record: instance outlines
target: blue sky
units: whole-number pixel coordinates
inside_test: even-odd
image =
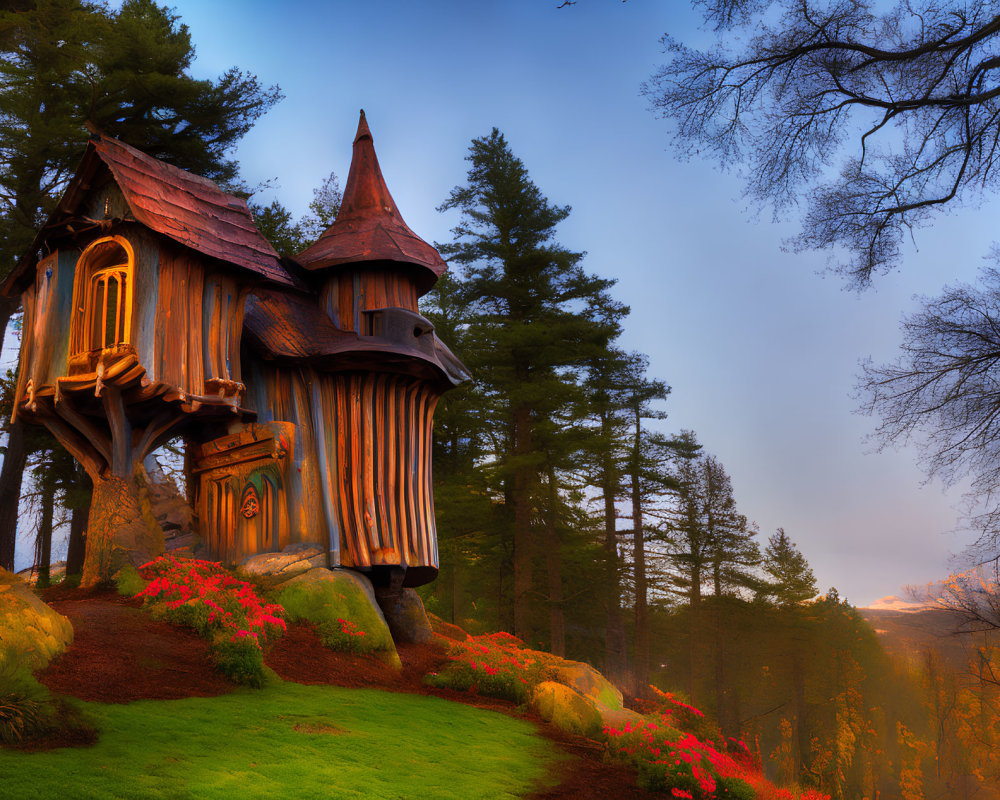
[[[665,430],[692,429],[730,471],[740,509],[759,524],[764,539],[782,525],[811,562],[823,590],[832,585],[857,606],[947,574],[949,554],[959,551],[970,537],[954,530],[960,493],[924,482],[911,451],[874,454],[863,440],[875,422],[855,414],[851,393],[860,357],[891,358],[897,345],[899,316],[914,308],[913,294],[935,294],[947,281],[973,279],[992,240],[989,223],[996,205],[961,209],[919,234],[902,271],[879,281],[875,290],[860,296],[844,291],[838,277],[821,277],[825,254],[785,254],[780,242],[796,230],[794,220],[776,223],[740,198],[740,181],[705,161],[677,162],[671,149],[669,127],[650,112],[638,89],[662,59],[659,37],[667,31],[691,43],[709,40],[685,2],[586,0],[560,10],[554,0],[474,0],[417,3],[392,0],[274,3],[255,0],[176,0],[170,4],[190,28],[197,50],[194,74],[214,77],[233,64],[256,73],[263,83],[280,85],[286,98],[256,125],[236,153],[250,183],[273,179],[276,187],[257,199],[276,197],[297,213],[304,212],[313,188],[333,169],[345,180],[360,107],[366,110],[385,177],[406,221],[425,240],[445,242],[458,218],[434,210],[463,179],[468,142],[498,126],[550,201],[574,207],[557,236],[565,247],[587,251],[587,270],[617,279],[616,295],[632,308],[623,345],[649,353],[652,373],[672,384]]]

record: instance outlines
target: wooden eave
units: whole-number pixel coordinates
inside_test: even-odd
[[[404,341],[377,336],[366,336],[338,329],[324,312],[309,299],[290,292],[262,287],[249,294],[244,321],[244,336],[248,336],[252,346],[267,360],[289,363],[308,363],[326,371],[371,370],[401,373],[445,383],[449,386],[457,385],[470,377],[468,370],[431,331],[424,334],[422,343]]]

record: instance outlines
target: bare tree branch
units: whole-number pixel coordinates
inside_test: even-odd
[[[941,207],[969,200],[997,187],[996,158],[1000,127],[1000,2],[967,3],[960,0],[910,0],[882,13],[863,0],[694,0],[721,37],[715,48],[695,51],[667,36],[662,40],[669,59],[642,88],[655,113],[672,121],[682,156],[711,153],[724,165],[741,168],[748,197],[771,205],[778,216],[805,200],[802,232],[790,241],[792,249],[830,249],[840,261],[836,266],[857,289],[867,286],[874,276],[899,266],[903,236],[928,223]]]

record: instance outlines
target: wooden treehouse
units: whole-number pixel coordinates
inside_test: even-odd
[[[112,138],[94,135],[60,203],[2,289],[21,296],[25,316],[14,410],[19,419],[44,425],[82,462],[94,483],[84,583],[107,579],[125,560],[142,561],[163,550],[162,535],[143,512],[141,463],[145,456],[171,438],[184,437],[188,486],[204,545],[211,557],[229,563],[299,542],[323,542],[332,565],[364,570],[377,584],[402,578],[409,587],[432,581],[438,565],[431,479],[431,436],[434,407],[442,393],[469,376],[418,310],[417,301],[447,268],[439,254],[406,226],[385,184],[362,111],[340,213],[335,223],[295,259],[281,259],[255,227],[245,201],[226,194],[210,181],[154,159]]]

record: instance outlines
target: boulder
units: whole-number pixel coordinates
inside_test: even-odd
[[[553,680],[570,687],[609,709],[623,709],[623,697],[621,692],[604,676],[588,664],[575,661],[561,660],[556,667]]]
[[[165,531],[165,545],[166,551],[171,552],[178,556],[191,557],[193,552],[197,547],[200,542],[200,537],[196,534],[187,530],[172,530],[170,531]]]
[[[276,601],[285,608],[285,617],[291,621],[303,619],[313,623],[325,640],[324,631],[335,633],[343,627],[339,620],[348,620],[364,633],[362,640],[350,643],[363,652],[381,652],[386,654],[390,663],[398,668],[401,666],[388,625],[376,600],[372,584],[363,575],[348,569],[315,568],[286,580],[280,586]]]
[[[392,635],[394,641],[402,643],[424,644],[432,642],[434,632],[420,597],[413,588],[405,588],[398,592],[377,593],[377,598]]]
[[[8,571],[0,568],[0,659],[6,655],[23,660],[31,670],[42,669],[56,656],[63,652],[73,639],[73,629],[69,620],[49,607],[36,596],[25,582]]]
[[[324,547],[314,543],[296,543],[286,547],[279,553],[264,553],[248,557],[237,567],[237,575],[249,578],[263,578],[274,584],[280,584],[291,578],[311,570],[326,566],[328,562],[328,555]]]
[[[569,733],[586,736],[595,736],[602,730],[603,720],[592,700],[573,688],[554,681],[546,681],[536,685],[530,702],[542,719]]]

